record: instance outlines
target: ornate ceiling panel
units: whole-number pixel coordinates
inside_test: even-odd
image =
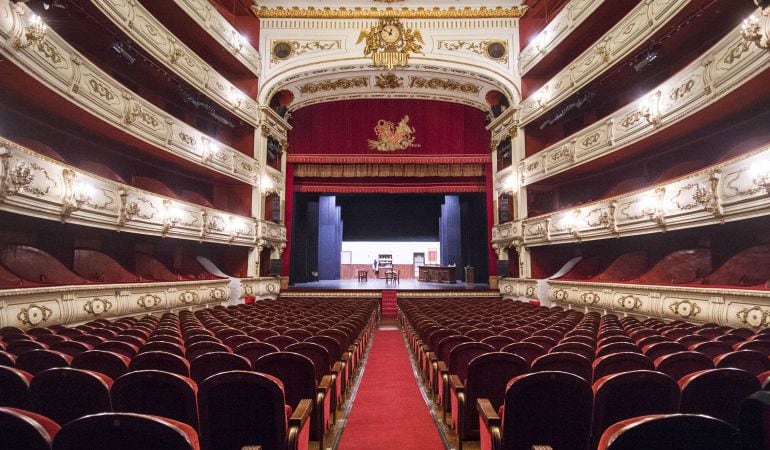
[[[288,3],[282,0],[257,0],[252,8],[256,17],[265,18],[325,18],[340,19],[394,17],[409,18],[500,18],[521,17],[527,9],[520,0],[488,2],[481,0],[464,1],[456,0],[429,1],[425,0],[344,0],[336,2],[299,0]]]

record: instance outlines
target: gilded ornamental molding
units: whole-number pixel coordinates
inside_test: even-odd
[[[17,144],[0,137],[0,210],[8,211],[46,219],[100,228],[124,230],[130,232],[192,240],[240,245],[253,245],[257,237],[255,220],[250,217],[240,216],[152,193],[94,175],[44,156]]]
[[[420,7],[414,8],[404,7],[400,8],[396,7],[379,8],[375,7],[366,8],[362,7],[343,7],[335,8],[327,7],[317,8],[313,6],[302,7],[296,6],[285,7],[281,6],[269,7],[260,5],[256,2],[252,9],[255,16],[261,19],[273,18],[286,19],[290,18],[311,19],[368,19],[391,18],[414,19],[463,19],[518,18],[524,15],[527,7],[504,7],[500,6],[489,8],[484,6],[476,7]]]
[[[683,120],[719,100],[727,97],[730,93],[762,73],[770,64],[770,53],[742,39],[739,25],[700,58],[681,70],[674,76],[643,97],[639,102],[627,105],[592,125],[575,133],[539,152],[524,159],[520,164],[521,184],[525,186],[593,160],[621,150]],[[765,34],[770,28],[770,16],[762,16],[761,26]]]
[[[562,42],[597,9],[608,0],[570,0],[559,12],[554,18],[550,20],[543,30],[534,38],[529,43],[521,52],[519,58],[520,74],[523,76],[552,50]]]
[[[199,165],[253,185],[257,185],[258,164],[254,159],[209,137],[136,95],[85,58],[52,30],[48,30],[45,39],[37,45],[0,46],[0,53],[50,89],[102,120],[169,153],[180,157]],[[7,0],[0,0],[0,35],[6,43],[18,40],[25,42],[23,31],[27,22],[31,20],[31,11],[20,3],[13,5]]]
[[[216,280],[113,284],[102,284],[6,289],[0,290],[0,327],[11,326],[26,328],[59,324],[72,324],[83,323],[98,318],[117,317],[136,314],[156,313],[177,309],[222,304],[230,298],[229,278]]]
[[[651,0],[641,2],[610,30],[595,43],[574,60],[564,65],[564,69],[548,81],[539,89],[523,100],[520,106],[520,121],[524,126],[539,117],[562,100],[577,92],[622,59],[633,52],[642,44],[646,42],[671,19],[689,4],[691,0]]]
[[[261,56],[255,47],[242,37],[236,29],[219,12],[208,0],[173,0],[178,7],[197,23],[206,32],[224,48],[228,51],[257,77],[261,76],[262,65]]]
[[[250,98],[188,47],[138,2],[128,2],[124,0],[91,0],[93,4],[107,16],[112,22],[159,62],[223,107],[256,128],[258,121],[257,112],[258,104]]]

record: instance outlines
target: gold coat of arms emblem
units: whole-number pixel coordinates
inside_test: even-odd
[[[419,144],[414,144],[415,137],[412,134],[416,131],[409,124],[409,116],[405,115],[397,125],[392,122],[380,119],[374,129],[377,139],[375,140],[368,140],[369,148],[381,151],[389,151],[402,150],[412,147],[419,147]]]

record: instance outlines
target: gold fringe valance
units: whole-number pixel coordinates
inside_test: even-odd
[[[343,178],[390,177],[481,177],[485,175],[483,164],[466,164],[462,165],[442,164],[423,165],[419,164],[341,164],[337,165],[327,164],[295,164],[294,177]]]

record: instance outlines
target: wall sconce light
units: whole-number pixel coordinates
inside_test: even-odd
[[[656,223],[661,227],[665,227],[665,218],[663,210],[660,206],[666,190],[660,188],[651,193],[643,198],[640,203],[641,213],[649,217],[649,219]]]
[[[20,49],[26,48],[32,45],[41,45],[46,39],[47,26],[40,17],[36,15],[32,15],[28,24],[24,29],[24,41],[20,38],[17,37],[13,42],[13,48]]]
[[[547,99],[545,90],[542,90],[536,94],[536,101],[538,105],[542,108],[544,108],[547,104]]]
[[[770,49],[770,44],[766,38],[763,39],[762,28],[759,19],[754,15],[752,15],[743,21],[741,33],[742,39],[745,44],[754,43],[758,48],[766,50]],[[761,15],[766,16],[770,14],[767,10],[763,10]]]
[[[85,182],[79,182],[74,189],[73,198],[76,202],[78,209],[84,204],[91,202],[96,191],[93,185],[89,183]]]
[[[244,99],[243,95],[239,92],[233,92],[231,96],[231,102],[233,106],[233,108],[240,108],[242,104]]]
[[[170,229],[174,228],[181,220],[183,213],[181,210],[172,206],[170,201],[164,199],[163,203],[165,207],[166,212],[166,216],[163,224],[162,235],[166,235]]]
[[[504,190],[510,192],[515,193],[518,189],[518,184],[515,175],[510,175],[504,180],[503,185]]]
[[[770,160],[765,160],[753,165],[750,171],[750,175],[754,184],[758,186],[759,188],[764,189],[767,194],[770,195]]]
[[[230,46],[231,45],[235,54],[239,53],[245,45],[246,41],[245,37],[236,31],[232,31]]]
[[[267,192],[271,191],[274,187],[272,179],[267,175],[266,174],[261,178],[262,184],[262,190],[263,192]]]
[[[542,32],[536,36],[534,40],[534,45],[537,51],[541,53],[546,53],[546,46],[547,44],[546,39],[545,32]]]

